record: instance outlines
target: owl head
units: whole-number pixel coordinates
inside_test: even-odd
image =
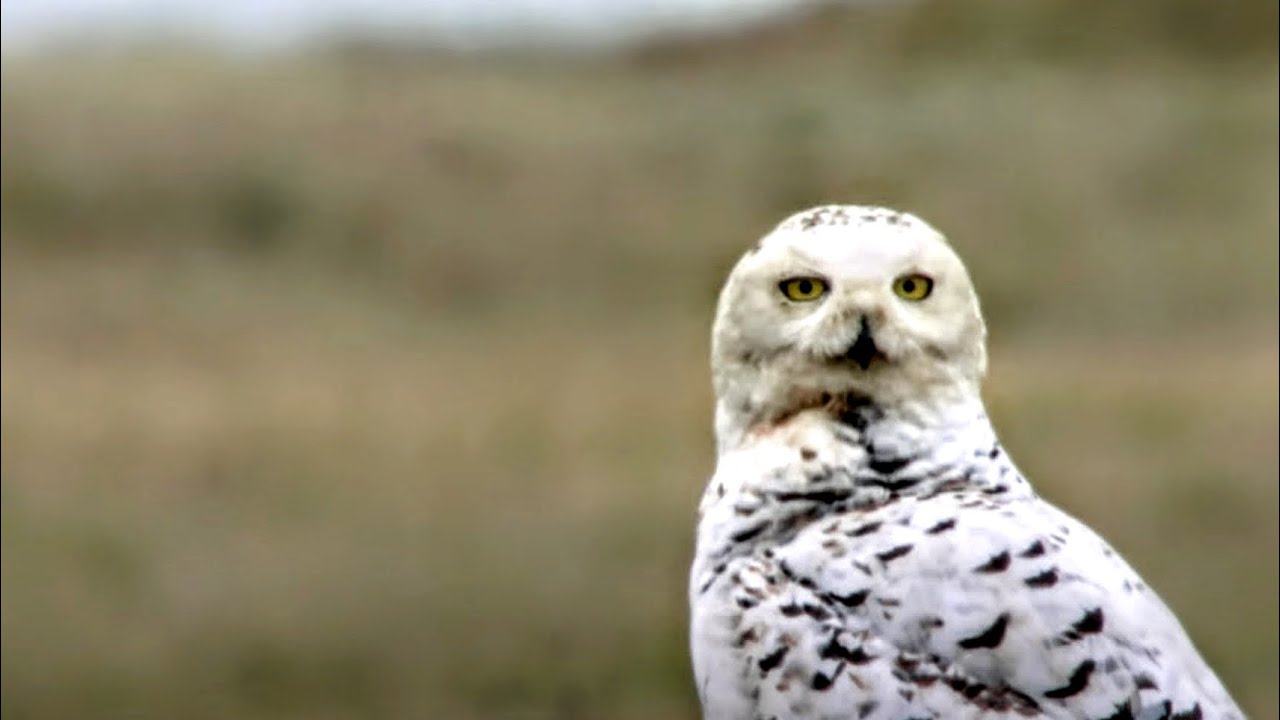
[[[713,332],[712,366],[717,402],[717,429],[722,445],[756,425],[770,422],[833,397],[856,395],[885,408],[976,398],[986,365],[985,328],[976,294],[962,262],[940,233],[915,216],[883,208],[854,206],[822,206],[794,214],[779,225],[738,261],[721,292]]]

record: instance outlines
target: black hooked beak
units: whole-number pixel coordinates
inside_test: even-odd
[[[880,352],[874,340],[870,326],[866,316],[862,316],[860,320],[860,328],[859,333],[855,341],[845,353],[845,357],[854,362],[863,370],[867,370],[871,363]]]

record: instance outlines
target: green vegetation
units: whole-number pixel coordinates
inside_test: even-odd
[[[947,232],[970,264],[993,328],[989,400],[1008,447],[1043,493],[1100,529],[1170,602],[1253,718],[1277,717],[1277,271],[1277,74],[1274,3],[1144,2],[1106,11],[1100,2],[937,2],[866,13],[833,10],[728,37],[668,40],[606,55],[461,57],[354,43],[305,55],[244,60],[166,49],[116,56],[70,55],[5,60],[1,93],[2,293],[3,707],[5,718],[695,718],[685,651],[684,586],[696,499],[713,462],[705,340],[717,286],[738,253],[791,209],[824,201],[882,202],[917,212]]]

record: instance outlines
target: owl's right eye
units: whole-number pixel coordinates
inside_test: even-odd
[[[815,277],[798,277],[785,280],[779,283],[779,289],[787,299],[797,302],[807,302],[819,299],[827,292],[828,286],[825,280]]]

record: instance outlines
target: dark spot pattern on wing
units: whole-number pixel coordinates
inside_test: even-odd
[[[1081,635],[1094,634],[1099,633],[1103,629],[1105,617],[1102,608],[1098,607],[1087,611],[1082,618],[1072,625],[1072,631]]]
[[[774,498],[780,502],[804,501],[827,505],[849,499],[852,495],[852,490],[834,489],[827,490],[778,492],[773,494]]]
[[[1096,663],[1090,659],[1082,662],[1077,666],[1064,686],[1044,693],[1045,697],[1052,699],[1065,699],[1076,695],[1082,692],[1088,687],[1091,676],[1096,667]]]
[[[1046,550],[1042,541],[1037,540],[1018,554],[1020,558],[1032,558],[1039,557],[1045,554]]]
[[[959,641],[958,645],[965,649],[984,649],[998,647],[1003,640],[1010,617],[1009,613],[1001,613],[993,624],[979,634]]]
[[[872,521],[859,526],[851,530],[848,535],[852,537],[861,537],[876,532],[883,524],[879,521]]]
[[[860,484],[874,486],[882,488],[892,493],[898,493],[913,487],[921,482],[923,478],[913,477],[905,477],[897,479],[888,479],[878,476],[874,476],[864,480],[860,480]]]
[[[867,463],[868,467],[874,472],[881,475],[891,475],[906,466],[911,462],[911,458],[877,458],[873,457]]]
[[[804,603],[802,607],[803,612],[810,617],[820,622],[827,620],[832,616],[832,612],[822,605],[813,603]]]
[[[830,675],[819,672],[815,673],[811,681],[811,687],[816,691],[824,691],[830,688],[836,679],[844,669],[844,663],[840,663]]]
[[[1010,555],[1006,550],[990,557],[984,564],[974,568],[974,572],[985,574],[992,574],[1005,571],[1009,566],[1011,561]]]
[[[902,557],[911,552],[913,544],[904,544],[876,554],[877,559],[882,563],[887,565],[889,562]]]
[[[855,665],[863,665],[873,660],[877,657],[867,654],[860,645],[850,648],[841,643],[839,633],[834,633],[828,643],[820,649],[820,657],[827,659],[840,660]]]
[[[845,595],[841,595],[833,593],[829,593],[825,596],[830,600],[849,608],[855,608],[864,604],[868,597],[869,593],[869,589],[855,592]]]
[[[1185,711],[1174,713],[1170,716],[1170,720],[1203,720],[1203,715],[1200,706],[1197,702],[1191,709]]]
[[[783,645],[767,655],[759,659],[758,666],[762,674],[766,674],[781,664],[790,649],[787,645]]]
[[[770,525],[770,521],[764,521],[735,532],[731,536],[731,540],[738,543],[745,542],[753,539],[763,533]]]
[[[957,522],[955,518],[949,518],[940,521],[926,530],[926,534],[939,534],[955,528]]]
[[[1058,576],[1056,567],[1052,567],[1034,576],[1025,579],[1024,582],[1029,587],[1040,589],[1054,586],[1058,581]]]

